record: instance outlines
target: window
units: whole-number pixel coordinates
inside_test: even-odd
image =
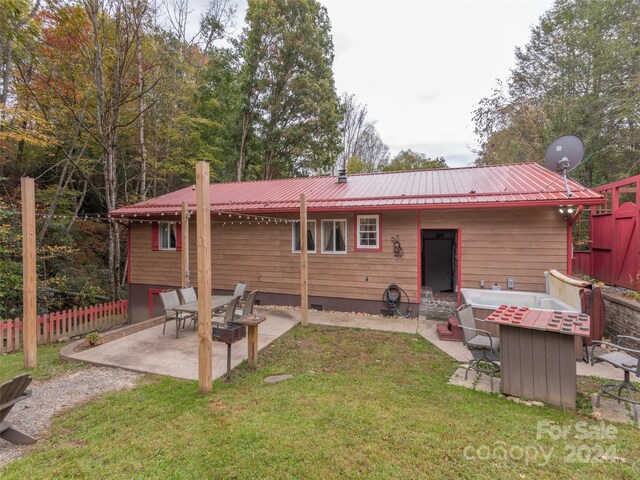
[[[322,253],[347,253],[346,240],[346,230],[347,224],[346,220],[322,220]]]
[[[316,235],[316,220],[307,220],[307,251],[310,253],[316,253],[316,243],[315,239]],[[299,253],[301,248],[300,237],[300,223],[301,222],[297,221],[292,224],[292,252]]]
[[[357,249],[380,249],[380,234],[379,215],[359,215],[357,218]]]
[[[159,250],[175,250],[177,245],[176,242],[176,222],[159,222]]]

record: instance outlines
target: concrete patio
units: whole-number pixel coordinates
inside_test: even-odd
[[[167,333],[162,336],[162,324],[78,353],[69,352],[67,348],[64,356],[70,360],[83,361],[92,364],[117,367],[139,372],[157,374],[192,380],[197,380],[197,333],[189,328],[180,331],[180,339],[175,339],[175,324],[171,321],[167,326]],[[420,335],[460,363],[465,363],[472,359],[471,353],[461,342],[441,341],[436,332],[437,321],[424,319],[378,316],[309,310],[309,322],[315,324],[351,328],[359,328]],[[267,316],[267,320],[259,328],[258,348],[262,349],[290,329],[299,322],[299,309],[284,307],[259,307],[259,311]],[[592,366],[578,361],[576,367],[578,376],[594,376],[609,379],[621,379],[621,373],[612,366],[602,363]],[[226,371],[226,345],[218,342],[213,342],[213,378],[220,378]],[[247,359],[247,340],[244,339],[232,346],[232,368]]]
[[[72,361],[81,361],[96,365],[116,367],[138,372],[156,374],[191,380],[198,380],[198,334],[189,326],[180,330],[179,339],[175,338],[175,322],[167,322],[166,335],[162,334],[163,325],[161,324],[81,352],[62,352],[63,356]],[[268,319],[259,326],[258,348],[262,349],[292,328],[298,321],[298,316],[284,310],[273,311],[269,310],[267,314]],[[220,378],[226,373],[226,344],[213,341],[213,379]],[[233,368],[247,359],[247,338],[232,345],[231,367]]]

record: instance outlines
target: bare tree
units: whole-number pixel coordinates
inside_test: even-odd
[[[341,97],[341,102],[344,115],[341,125],[343,149],[341,153],[338,157],[338,163],[342,168],[346,170],[350,158],[356,154],[357,147],[362,133],[366,125],[367,106],[359,103],[354,95],[344,92]]]
[[[388,146],[382,141],[374,123],[367,119],[367,106],[358,102],[354,94],[344,93],[341,98],[343,111],[343,119],[341,126],[343,149],[338,158],[337,165],[352,173],[363,172],[373,172],[381,170],[389,161],[390,153]]]
[[[374,172],[379,171],[389,162],[390,154],[389,148],[382,140],[378,132],[373,123],[367,123],[360,135],[352,158],[358,159],[362,164],[361,171],[368,172]]]
[[[235,25],[235,18],[237,11],[237,3],[232,0],[209,0],[206,13],[202,17],[200,23],[200,34],[201,38],[200,43],[202,48],[205,53],[209,52],[213,46],[214,42],[223,38],[228,30]]]

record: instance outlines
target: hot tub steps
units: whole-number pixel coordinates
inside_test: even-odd
[[[443,341],[453,341],[460,342],[463,340],[462,333],[462,329],[458,325],[458,321],[457,317],[449,317],[446,324],[439,324],[436,326],[439,339]]]

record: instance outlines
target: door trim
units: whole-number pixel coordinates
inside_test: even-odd
[[[452,227],[440,226],[432,228],[422,228],[420,211],[418,211],[417,228],[417,244],[418,248],[417,263],[417,291],[418,303],[421,303],[422,279],[423,246],[422,241],[422,231],[427,230],[447,230],[456,231],[456,252],[457,256],[456,263],[457,270],[456,274],[457,300],[459,305],[461,301],[462,277],[462,227]]]

